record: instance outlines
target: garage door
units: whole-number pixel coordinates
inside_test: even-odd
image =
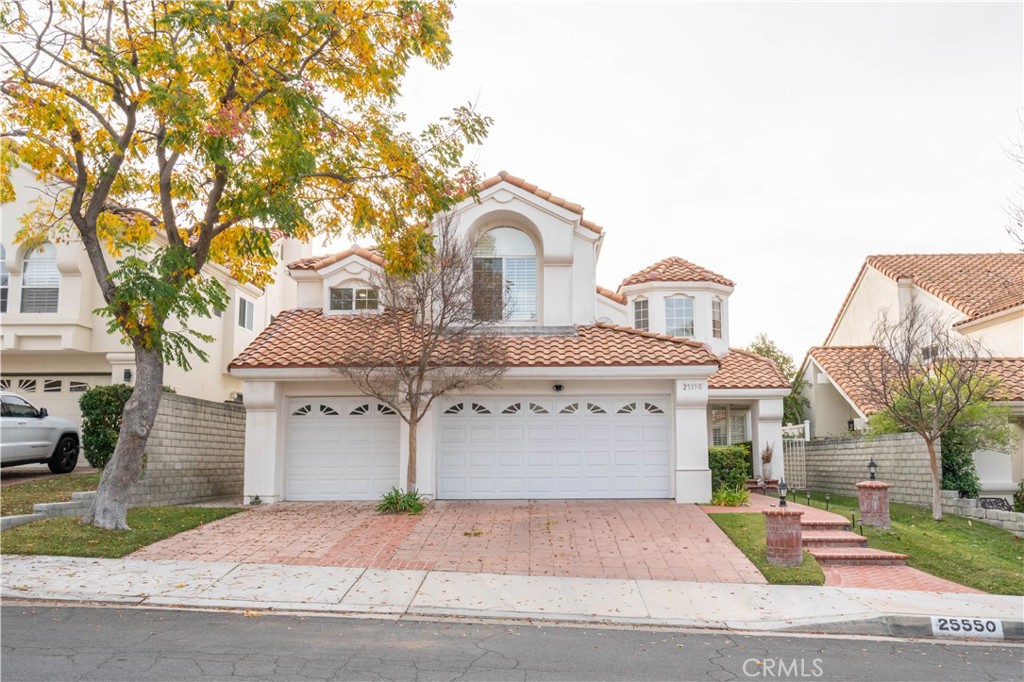
[[[671,498],[670,419],[668,397],[591,397],[554,400],[537,396],[498,399],[470,398],[448,402],[442,406],[438,439],[438,497],[448,499],[629,498]]]
[[[91,375],[51,376],[41,375],[6,375],[0,379],[0,388],[17,393],[37,407],[45,407],[51,415],[71,420],[81,426],[81,413],[77,403],[83,392],[94,386],[110,384],[110,374]]]
[[[285,498],[289,500],[366,500],[377,499],[392,487],[399,484],[399,419],[393,409],[383,403],[363,398],[303,398],[288,400],[288,412]]]

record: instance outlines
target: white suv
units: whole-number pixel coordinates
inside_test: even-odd
[[[21,396],[10,392],[0,392],[0,466],[4,467],[32,463],[46,463],[52,472],[61,474],[71,472],[77,464],[81,441],[79,432],[75,424],[68,420],[49,416],[45,408],[38,409]]]

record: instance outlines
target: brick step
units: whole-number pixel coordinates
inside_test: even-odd
[[[802,532],[802,543],[804,548],[818,547],[825,548],[866,547],[866,538],[850,531],[830,530],[804,530]]]
[[[847,548],[825,547],[807,547],[807,551],[823,566],[899,566],[906,565],[908,557],[903,554],[898,554],[876,549],[851,547]]]
[[[801,521],[801,525],[802,531],[845,531],[850,530],[850,525],[848,521],[844,520],[833,520],[807,519]]]

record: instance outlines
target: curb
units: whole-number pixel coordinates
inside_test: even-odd
[[[7,602],[65,604],[80,606],[200,610],[259,611],[270,614],[392,619],[446,619],[557,624],[580,627],[649,627],[688,630],[704,630],[762,635],[798,635],[884,637],[931,640],[949,643],[1002,644],[1024,643],[1024,620],[1002,620],[1003,637],[951,637],[935,635],[930,616],[892,615],[808,623],[752,621],[725,621],[690,619],[661,619],[601,616],[597,617],[579,614],[502,611],[480,611],[469,609],[431,608],[399,608],[376,606],[338,608],[339,605],[221,599],[186,600],[162,597],[123,597],[109,596],[102,599],[88,599],[79,594],[33,596],[6,589],[0,597]]]
[[[41,513],[30,513],[32,514],[15,515],[0,517],[0,530],[4,530],[46,518],[46,515]]]

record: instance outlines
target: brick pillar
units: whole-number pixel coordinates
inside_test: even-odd
[[[861,522],[865,525],[885,529],[890,529],[889,497],[888,492],[889,484],[881,481],[871,480],[857,483],[858,499]]]
[[[796,566],[802,564],[803,557],[801,523],[802,511],[785,508],[774,508],[762,511],[765,516],[767,556],[769,563],[784,566]]]

